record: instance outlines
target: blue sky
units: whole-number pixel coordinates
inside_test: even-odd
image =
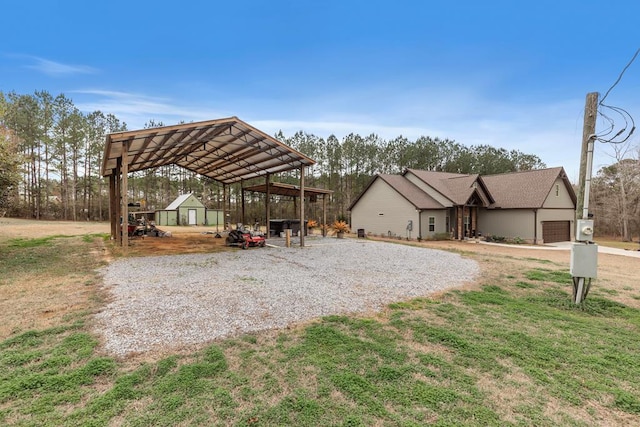
[[[281,0],[259,1],[105,1],[5,0],[0,8],[0,91],[30,93],[39,90],[67,94],[82,111],[100,110],[117,115],[131,129],[140,128],[151,119],[169,124],[236,116],[272,135],[279,130],[290,136],[299,129],[320,136],[375,133],[387,140],[402,135],[414,140],[421,135],[452,139],[467,145],[484,144],[536,154],[549,166],[564,166],[572,180],[577,182],[585,97],[588,92],[606,92],[639,47],[637,25],[640,3],[634,0],[474,1]],[[640,58],[632,64],[607,99],[608,104],[624,108],[636,119],[640,116]],[[593,171],[612,162],[610,146],[597,144]],[[598,132],[607,125],[598,121]]]

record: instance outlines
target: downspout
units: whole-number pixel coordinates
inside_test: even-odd
[[[538,244],[537,239],[538,241],[537,234],[537,217],[538,209],[536,208],[537,209],[533,209],[534,215],[534,245],[536,245]]]

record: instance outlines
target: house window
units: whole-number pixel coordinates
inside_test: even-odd
[[[435,232],[435,217],[430,217],[428,218],[429,232]]]
[[[469,237],[470,236],[469,231],[470,233],[470,216],[464,216],[463,220],[464,224],[464,235],[465,237]]]
[[[555,189],[555,194],[557,198],[559,195],[559,184],[556,184]]]

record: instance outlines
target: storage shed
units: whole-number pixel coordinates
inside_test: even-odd
[[[201,225],[206,224],[206,210],[204,205],[191,193],[187,193],[179,196],[169,205],[165,209],[156,211],[155,220],[157,225],[162,226],[191,225]]]

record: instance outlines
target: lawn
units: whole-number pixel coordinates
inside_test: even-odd
[[[390,305],[385,311],[368,317],[331,316],[288,330],[240,336],[157,358],[143,356],[122,360],[101,353],[99,342],[90,332],[91,313],[100,308],[103,300],[94,268],[102,262],[96,247],[104,243],[102,235],[69,236],[59,235],[46,238],[0,240],[1,297],[22,294],[5,292],[37,277],[42,287],[55,282],[57,291],[85,289],[84,303],[44,328],[13,328],[0,343],[0,425],[49,426],[173,426],[177,425],[298,426],[423,426],[545,426],[640,425],[640,311],[637,305],[622,303],[612,281],[598,282],[583,306],[570,304],[571,281],[566,264],[536,258],[467,253],[483,264],[487,272],[479,283],[460,289]],[[640,288],[624,285],[630,301],[640,299]],[[488,267],[502,265],[498,274]],[[24,317],[37,315],[24,309]]]
[[[602,246],[606,246],[620,249],[633,250],[640,250],[640,244],[636,241],[629,242],[625,242],[620,240],[609,237],[599,237],[595,239],[596,243]]]

